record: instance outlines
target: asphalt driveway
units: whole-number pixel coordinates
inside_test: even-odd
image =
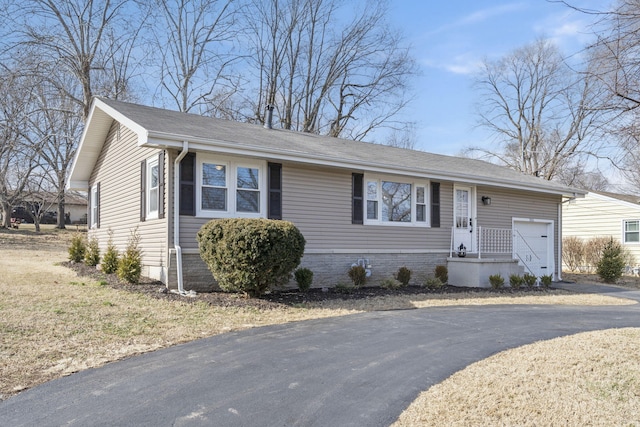
[[[433,308],[377,312],[266,327],[221,335],[158,351],[82,372],[41,385],[0,403],[0,426],[80,425],[139,426],[388,426],[421,392],[470,364],[504,350],[537,341],[584,331],[631,326],[640,328],[640,305],[602,307],[540,306],[495,306]],[[593,290],[640,300],[640,293],[601,287]]]

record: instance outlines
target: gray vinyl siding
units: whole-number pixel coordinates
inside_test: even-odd
[[[90,235],[98,238],[101,250],[105,251],[109,236],[109,229],[113,232],[113,242],[121,253],[125,249],[132,232],[137,229],[140,240],[139,245],[142,251],[143,275],[156,276],[150,269],[166,268],[168,250],[167,239],[167,219],[152,219],[140,222],[140,164],[142,160],[158,155],[159,150],[137,147],[137,136],[128,129],[114,121],[109,132],[90,179],[90,186],[100,182],[100,228],[90,230]],[[165,182],[168,182],[166,178],[168,168],[165,167]],[[165,211],[167,198],[165,194]]]
[[[294,223],[302,232],[307,242],[306,250],[325,251],[335,250],[432,251],[448,252],[451,229],[453,222],[453,183],[441,182],[441,228],[402,226],[376,225],[355,225],[351,223],[352,213],[351,185],[352,171],[328,168],[311,168],[294,164],[283,164],[282,175],[282,188],[283,219]],[[195,237],[200,227],[211,219],[180,215],[180,243],[183,250],[197,250],[197,243]]]
[[[476,200],[478,225],[482,227],[495,228],[512,228],[512,218],[544,220],[553,221],[554,233],[554,257],[556,273],[560,271],[557,262],[557,255],[559,248],[560,237],[558,207],[562,200],[561,196],[544,194],[533,192],[521,191],[479,186],[476,193]],[[491,205],[487,206],[483,205],[481,199],[482,195],[491,197]]]
[[[283,219],[291,221],[299,228],[305,237],[308,250],[378,250],[399,251],[403,250],[448,251],[452,222],[452,183],[441,183],[441,228],[434,228],[415,226],[386,225],[362,225],[352,224],[352,171],[335,169],[308,168],[286,163],[283,167]],[[396,178],[400,180],[407,178]]]

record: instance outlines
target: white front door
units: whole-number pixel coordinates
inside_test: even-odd
[[[475,252],[475,224],[473,224],[473,213],[474,209],[473,202],[473,191],[471,187],[461,187],[455,186],[454,213],[454,240],[453,244],[456,251],[460,248],[460,244],[465,246],[467,252]]]

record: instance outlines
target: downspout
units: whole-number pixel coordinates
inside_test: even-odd
[[[186,295],[183,285],[182,256],[181,247],[179,243],[179,227],[180,223],[179,219],[180,211],[180,190],[179,186],[180,172],[180,162],[185,157],[188,152],[188,142],[183,140],[183,146],[182,150],[174,161],[174,211],[173,215],[174,225],[174,231],[173,235],[174,239],[174,247],[176,255],[176,265],[178,288],[179,295]]]
[[[557,261],[558,265],[557,270],[558,271],[557,276],[557,281],[562,281],[562,246],[563,248],[562,241],[562,208],[563,202],[561,201],[558,205],[558,231],[557,229],[558,237],[558,250]]]

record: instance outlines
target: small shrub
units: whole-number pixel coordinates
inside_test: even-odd
[[[494,274],[496,275],[490,275],[489,277],[489,281],[493,289],[499,289],[503,287],[505,282],[503,277],[499,274]]]
[[[197,235],[201,258],[205,262],[223,291],[232,292],[241,292],[251,296],[259,296],[271,288],[281,286],[288,282],[293,272],[300,263],[306,242],[302,234],[293,223],[286,221],[263,219],[232,218],[212,220],[203,225]]]
[[[611,237],[597,237],[590,239],[585,243],[584,256],[584,261],[589,271],[593,271],[597,269],[597,266],[602,258],[603,252],[605,248],[611,239]]]
[[[523,282],[526,287],[530,289],[532,289],[535,285],[537,281],[537,277],[534,275],[529,273],[525,273],[523,277]]]
[[[516,274],[511,274],[509,277],[509,281],[511,288],[515,290],[519,290],[521,287],[524,281],[522,277]]]
[[[127,247],[121,258],[119,259],[117,271],[117,275],[120,279],[133,284],[138,284],[141,276],[142,260],[142,254],[139,245],[140,236],[138,235],[137,228],[132,231],[127,243]]]
[[[612,239],[609,241],[603,250],[601,260],[598,262],[596,271],[599,277],[603,279],[606,283],[615,283],[623,274],[625,266],[625,261],[621,245]]]
[[[109,230],[109,239],[107,244],[107,248],[104,255],[102,260],[101,267],[102,271],[107,274],[111,274],[116,272],[118,267],[118,259],[119,255],[118,251],[113,243],[112,234],[113,234],[111,230]]]
[[[425,280],[424,286],[428,289],[433,290],[437,290],[441,289],[444,285],[440,278],[436,277],[430,277]]]
[[[84,262],[87,266],[95,267],[100,261],[100,251],[98,242],[97,238],[93,237],[88,241],[85,251]]]
[[[354,286],[349,284],[343,283],[338,283],[334,288],[335,291],[339,293],[346,294],[350,294],[354,292],[355,288]]]
[[[411,270],[404,266],[399,268],[398,272],[396,274],[395,279],[400,282],[403,286],[408,286],[412,274]]]
[[[443,265],[437,265],[435,268],[435,278],[437,278],[440,280],[442,284],[446,284],[448,281],[448,271],[447,266]]]
[[[300,268],[295,271],[294,274],[295,279],[298,286],[299,290],[303,292],[307,292],[310,288],[313,280],[313,273],[310,269],[306,268]]]
[[[543,275],[542,277],[541,275],[540,281],[542,285],[545,289],[547,289],[551,286],[553,278],[552,275]]]
[[[352,281],[354,286],[359,288],[365,285],[367,277],[366,276],[366,269],[361,265],[355,265],[350,268],[348,272],[348,276]]]
[[[585,244],[583,240],[574,236],[563,238],[562,245],[562,259],[564,263],[570,271],[574,272],[583,266],[584,266]]]
[[[78,233],[74,235],[71,241],[71,244],[68,250],[69,255],[69,259],[73,262],[79,263],[84,260],[86,249],[86,241],[84,236]]]
[[[381,287],[386,289],[393,290],[398,289],[406,285],[403,284],[403,283],[398,280],[394,278],[388,278],[383,280],[380,284]]]

